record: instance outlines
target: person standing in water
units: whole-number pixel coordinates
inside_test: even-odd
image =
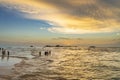
[[[8,50],[7,53],[8,57],[10,54],[10,52]]]
[[[39,56],[41,56],[41,50],[39,53]]]
[[[9,59],[10,52],[8,51],[7,51],[7,62]]]
[[[48,56],[48,51],[45,51],[45,56]]]
[[[2,48],[0,48],[0,53],[2,50]]]
[[[5,51],[6,52],[3,48],[2,53],[2,55],[5,55]]]
[[[1,60],[3,60],[5,56],[5,51],[2,47],[2,53]]]

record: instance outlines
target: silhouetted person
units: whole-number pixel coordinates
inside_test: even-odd
[[[41,50],[39,53],[39,56],[41,56]]]
[[[8,50],[7,53],[8,57],[10,54],[10,52]]]
[[[51,55],[51,51],[45,51],[45,56]]]
[[[48,51],[45,51],[45,56],[48,56],[49,52],[48,54]]]
[[[5,55],[6,51],[4,50],[2,50],[2,55]]]
[[[0,47],[0,52],[2,50]]]

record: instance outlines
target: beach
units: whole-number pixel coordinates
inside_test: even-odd
[[[0,80],[120,80],[120,0],[0,0]]]
[[[0,80],[119,80],[120,78],[120,48],[96,48],[96,50],[88,51],[87,48],[75,47],[48,47],[44,50],[51,50],[51,55],[45,56],[43,52],[41,56],[39,56],[39,51],[45,51],[41,49],[43,48],[39,47],[41,48],[34,48],[34,51],[32,54],[31,51],[33,48],[21,48],[9,49],[13,51],[11,51],[11,55],[9,58],[9,59],[16,58],[21,60],[13,64],[11,69],[11,73],[7,74],[4,74],[0,75]]]

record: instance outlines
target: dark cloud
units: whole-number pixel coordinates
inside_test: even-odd
[[[120,0],[100,0],[98,1],[110,7],[111,6],[112,7],[116,7],[120,8]]]
[[[79,0],[76,0],[78,3],[79,4],[71,3],[75,1],[70,2],[72,1],[69,0],[42,0],[42,1],[51,5],[61,10],[62,11],[64,12],[62,13],[67,13],[67,14],[79,17],[89,17],[91,18],[103,20],[108,19],[117,19],[117,17],[120,17],[120,12],[117,10],[116,9],[120,8],[120,0],[84,0],[84,3],[85,4],[81,4],[83,1]],[[115,15],[108,15],[109,13],[113,13]]]

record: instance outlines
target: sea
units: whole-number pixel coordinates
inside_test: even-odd
[[[43,77],[44,79],[45,80],[120,80],[120,47],[97,47],[93,49],[89,50],[88,49],[87,47],[47,47],[43,50],[51,50],[51,55],[46,57],[47,56],[41,55],[45,57],[43,58],[48,58],[49,56],[49,64],[47,63],[40,66],[41,67],[46,67],[47,65],[47,68],[41,71],[40,72],[41,68],[37,73],[37,70],[35,74],[33,73],[34,76],[30,76],[26,77],[27,79],[24,80],[26,80],[43,80],[39,78]],[[40,47],[36,47],[32,48],[28,47],[7,47],[7,51],[8,49],[10,51],[12,56],[26,57],[30,59],[34,58],[33,57],[31,54],[31,50],[36,50],[36,53],[44,48]],[[9,60],[7,57],[3,59],[1,55],[0,66],[0,75],[7,75],[4,73],[5,69],[3,69],[3,66],[6,67],[6,71],[8,67],[9,66],[15,67],[14,66],[14,64],[19,63],[21,60],[22,59],[9,57]],[[25,79],[21,77],[21,80],[23,80]]]

